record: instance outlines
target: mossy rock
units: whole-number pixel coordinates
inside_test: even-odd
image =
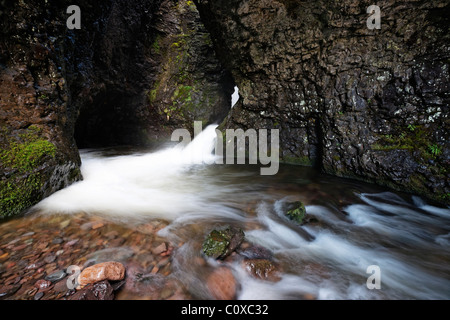
[[[298,202],[289,203],[287,206],[287,210],[285,214],[289,219],[299,224],[303,224],[306,213],[306,210],[304,204],[300,201],[296,201]]]
[[[40,128],[32,126],[17,136],[6,134],[2,143],[3,148],[0,152],[0,165],[5,175],[0,182],[0,218],[16,215],[38,202],[41,198],[42,190],[45,181],[43,172],[48,161],[54,160],[56,153],[56,147],[49,141],[42,137]],[[4,133],[8,131],[3,128],[2,131]]]
[[[209,233],[204,242],[202,248],[203,253],[208,257],[216,259],[224,259],[227,257],[240,246],[244,239],[245,235],[242,229],[237,228],[229,226],[224,229],[219,230],[215,229]]]

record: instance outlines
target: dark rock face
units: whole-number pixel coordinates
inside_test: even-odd
[[[79,112],[75,129],[75,137],[79,148],[127,144],[144,144],[147,140],[147,128],[157,123],[153,118],[145,92],[154,78],[155,62],[152,58],[150,50],[154,35],[153,25],[161,0],[137,0],[133,1],[117,0],[110,0],[99,3],[84,1],[78,3],[82,13],[82,30],[67,31],[64,44],[65,50],[73,53],[64,57],[68,59],[67,76],[72,95],[71,105]]]
[[[232,73],[242,97],[222,126],[229,128],[280,128],[281,155],[285,162],[316,165],[328,173],[375,182],[398,189],[420,193],[449,204],[449,139],[448,120],[450,97],[449,2],[444,0],[428,1],[382,1],[377,3],[381,9],[381,30],[369,30],[366,23],[371,14],[365,13],[372,1],[219,0],[213,1],[196,1],[202,18],[211,35],[220,59]]]
[[[3,1],[0,6],[0,100],[0,142],[1,146],[0,163],[0,218],[19,213],[41,199],[75,181],[80,179],[80,161],[73,134],[77,111],[68,103],[71,97],[65,76],[65,63],[61,49],[65,33],[65,20],[58,20],[65,12],[63,2],[45,3],[38,1]]]
[[[200,16],[193,1],[184,1],[164,0],[158,12],[155,25],[156,33],[155,39],[152,45],[152,54],[156,62],[155,78],[148,92],[150,103],[150,108],[156,112],[154,119],[170,133],[175,129],[184,128],[189,129],[192,133],[194,121],[200,121],[204,124],[219,123],[226,117],[231,107],[231,98],[234,88],[234,82],[230,74],[221,65],[215,54],[209,34],[200,20]]]
[[[216,57],[208,34],[201,23],[198,11],[192,1],[178,0],[111,0],[101,4],[81,5],[83,12],[89,10],[88,16],[83,16],[83,28],[69,33],[66,42],[67,47],[73,47],[73,59],[70,64],[72,68],[68,74],[74,99],[72,102],[80,113],[75,130],[75,137],[79,147],[90,147],[127,144],[144,144],[169,137],[174,129],[183,128],[192,129],[194,120],[202,120],[206,123],[222,121],[229,111],[233,84],[231,76],[225,72]]]

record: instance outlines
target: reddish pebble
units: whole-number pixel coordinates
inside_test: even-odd
[[[159,268],[160,267],[157,266],[153,267],[153,268],[151,272],[153,274],[154,274],[158,273],[159,269]]]
[[[35,287],[39,289],[40,290],[44,290],[49,288],[52,284],[51,282],[44,279],[40,279],[42,280],[38,280],[35,284]]]
[[[106,280],[116,281],[124,279],[125,275],[125,267],[121,263],[117,262],[106,262],[104,263],[97,264],[87,268],[82,271],[78,278],[78,282],[82,287],[88,284],[96,283],[101,281]]]
[[[65,248],[70,247],[76,244],[76,242],[77,244],[79,240],[77,238],[76,240],[72,240],[68,242],[64,245]]]
[[[220,300],[233,300],[236,295],[237,285],[236,280],[230,269],[225,267],[221,267],[213,272],[207,279],[207,286],[210,292],[215,299]]]
[[[32,269],[36,269],[37,268],[36,263],[35,265],[34,263],[29,265],[25,268],[28,270]]]
[[[100,228],[104,226],[105,225],[101,222],[94,222],[91,227],[93,230],[99,229]]]
[[[163,243],[158,246],[152,249],[152,253],[155,255],[159,255],[167,251],[167,247],[166,243]]]

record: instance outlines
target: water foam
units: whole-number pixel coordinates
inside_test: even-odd
[[[84,212],[128,217],[147,216],[157,217],[173,220],[183,214],[202,211],[209,212],[217,212],[218,208],[212,203],[205,201],[205,197],[220,196],[220,190],[211,189],[207,190],[198,180],[198,176],[189,171],[193,168],[203,168],[202,164],[213,163],[215,158],[212,152],[215,146],[216,135],[215,130],[217,126],[213,125],[206,128],[188,145],[184,148],[179,145],[169,149],[147,154],[137,154],[105,158],[94,152],[85,151],[81,153],[82,163],[81,169],[84,180],[56,193],[39,203],[36,208],[47,213],[73,213]]]

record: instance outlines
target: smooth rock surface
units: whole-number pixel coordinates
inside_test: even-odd
[[[80,274],[78,278],[78,282],[81,287],[85,286],[88,284],[96,283],[105,280],[116,281],[123,280],[125,276],[125,267],[121,263],[115,262],[105,262],[98,264],[94,265],[83,270]]]

